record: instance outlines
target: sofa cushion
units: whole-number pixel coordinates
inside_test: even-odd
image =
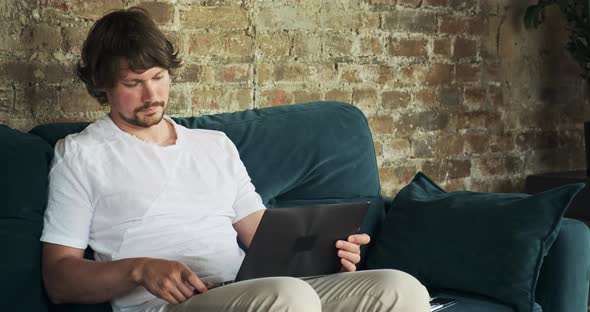
[[[368,268],[394,268],[408,272],[430,287],[467,291],[491,297],[514,307],[517,312],[532,311],[535,301],[534,295],[540,267],[559,230],[561,218],[575,194],[585,186],[581,183],[565,186],[534,195],[466,192],[446,192],[423,174],[419,172],[411,183],[402,189],[396,197],[367,260]]]
[[[11,129],[0,124],[0,170],[2,177],[0,181],[0,194],[2,201],[0,208],[0,246],[2,246],[2,256],[0,261],[2,281],[0,285],[0,292],[2,296],[2,310],[11,311],[47,311],[47,303],[42,286],[41,267],[41,244],[39,240],[43,225],[43,216],[46,200],[48,180],[47,176],[52,153],[51,146],[38,137]]]

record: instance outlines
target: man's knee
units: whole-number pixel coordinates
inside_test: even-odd
[[[297,278],[283,277],[277,277],[273,278],[268,278],[257,280],[258,286],[262,292],[264,290],[264,297],[271,300],[266,301],[270,306],[271,310],[290,311],[321,311],[321,302],[319,296],[309,284]]]
[[[395,308],[396,312],[401,307],[400,311],[429,311],[429,294],[427,290],[416,278],[409,274],[402,271],[394,270],[376,270],[374,271],[368,271],[375,275],[371,278],[374,282],[374,287],[383,292],[383,299],[387,298]]]

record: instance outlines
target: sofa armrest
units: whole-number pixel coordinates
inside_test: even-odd
[[[542,306],[543,312],[561,312],[565,311],[578,312],[588,312],[588,302],[590,271],[590,230],[586,224],[577,220],[564,218],[557,238],[543,262],[536,290],[536,301]]]

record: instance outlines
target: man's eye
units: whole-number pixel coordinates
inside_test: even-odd
[[[155,80],[159,80],[163,78],[163,76],[156,76],[152,78]]]
[[[124,83],[125,86],[128,87],[132,88],[138,86],[138,85],[137,81],[136,83]]]

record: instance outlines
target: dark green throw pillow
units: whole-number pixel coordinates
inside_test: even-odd
[[[403,188],[396,197],[376,240],[368,255],[367,268],[394,268],[410,273],[429,287],[466,291],[491,297],[514,307],[517,312],[533,311],[535,289],[542,261],[557,236],[562,216],[576,193],[584,187],[583,183],[567,185],[534,195],[503,193],[451,192],[447,193],[422,173],[418,173],[410,184]]]

